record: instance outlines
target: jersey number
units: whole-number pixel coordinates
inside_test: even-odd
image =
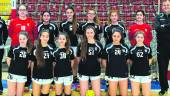
[[[48,59],[50,57],[49,54],[50,53],[44,53],[44,59]]]
[[[26,58],[26,52],[21,51],[19,55],[19,57],[24,58]]]
[[[62,52],[60,54],[60,59],[66,59],[66,53]]]
[[[143,57],[143,52],[137,52],[137,57]]]
[[[94,55],[94,48],[89,48],[88,52],[89,50],[88,54],[89,52],[89,55]]]
[[[115,50],[115,55],[121,55],[121,50]]]

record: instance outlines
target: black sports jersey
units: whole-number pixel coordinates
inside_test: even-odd
[[[99,59],[101,57],[101,53],[103,48],[102,49],[102,44],[99,42],[97,42],[93,44],[88,43],[87,48],[87,55],[85,60],[81,59],[80,58],[79,67],[79,71],[78,69],[79,74],[83,75],[92,76],[96,76],[100,75],[101,70],[99,69],[101,69]],[[80,57],[81,51],[82,51],[84,50],[80,49],[80,46],[78,47],[77,56]]]
[[[127,46],[122,44],[120,45],[113,45],[112,43],[107,45],[106,46],[106,47],[103,52],[102,54],[102,58],[106,59],[107,60],[106,73],[107,76],[116,77],[128,77],[128,67],[126,63],[127,59],[128,51],[129,51]]]
[[[119,23],[116,25],[111,25],[113,24],[107,25],[104,27],[104,37],[106,41],[106,44],[108,44],[112,43],[112,30],[114,29],[118,29],[123,32],[124,37],[126,37],[126,35],[125,26],[123,24]]]
[[[54,76],[57,77],[61,77],[68,76],[72,75],[71,60],[75,59],[74,58],[74,53],[72,49],[68,50],[70,51],[68,52],[67,53],[65,48],[57,48],[54,52],[53,54],[55,59],[56,64],[54,68]]]
[[[42,23],[41,22],[38,26],[38,32],[39,32],[44,29],[48,29],[50,33],[49,35],[49,39],[48,44],[53,45],[51,46],[55,47],[55,40],[54,42],[55,38],[56,37],[57,37],[59,33],[58,30],[58,28],[56,24],[50,22],[50,23],[46,25]]]
[[[95,35],[95,39],[99,40],[99,34],[102,33],[102,29],[101,26],[95,23],[90,23],[86,22],[81,24],[80,25],[78,29],[78,34],[83,35],[84,35],[85,31],[85,30],[87,27],[88,26],[93,26],[95,29],[96,34]]]
[[[144,76],[148,75],[150,74],[149,69],[150,71],[149,62],[149,58],[152,58],[151,52],[152,54],[152,52],[150,48],[146,46],[138,47],[139,46],[135,46],[131,48],[130,51],[130,58],[132,61],[133,62],[130,73],[131,75]]]
[[[8,72],[13,74],[26,76],[27,75],[28,63],[29,58],[30,60],[30,55],[27,51],[27,48],[23,48],[23,47],[18,46],[13,48],[11,46],[11,48],[8,54],[8,57],[11,58],[11,63],[9,67]]]
[[[0,18],[0,46],[4,45],[6,42],[8,35],[7,25],[6,25],[4,20],[1,19],[1,16]]]
[[[53,48],[48,45],[47,47],[43,47],[44,57],[45,62],[44,65],[40,66],[37,66],[37,63],[35,55],[36,51],[36,50],[35,48],[32,52],[33,57],[32,55],[32,61],[34,62],[33,73],[33,78],[42,79],[48,79],[53,78],[53,72],[52,74],[53,70],[53,59],[54,61],[53,54]]]
[[[71,44],[71,46],[77,46],[78,44],[78,39],[77,34],[73,32],[73,23],[69,21],[65,20],[61,22],[60,25],[59,30],[62,32],[66,32],[69,36]],[[77,23],[77,29],[79,27],[79,23]]]

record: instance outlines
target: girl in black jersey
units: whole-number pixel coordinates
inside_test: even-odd
[[[60,33],[59,36],[58,41],[59,45],[57,49],[56,47],[56,51],[55,49],[53,53],[55,60],[55,64],[56,62],[54,69],[54,80],[56,84],[56,96],[62,96],[62,92],[63,88],[62,87],[64,83],[64,91],[65,95],[63,96],[71,96],[71,87],[73,79],[72,72],[72,68],[71,66],[74,62],[74,54],[73,50],[69,47],[70,45],[69,36],[65,33]]]
[[[78,40],[77,29],[79,25],[79,23],[78,23],[76,18],[76,14],[73,8],[72,7],[68,7],[66,10],[66,13],[67,19],[63,21],[60,23],[60,28],[58,29],[62,32],[64,32],[68,34],[70,41],[71,48],[74,50],[74,55],[76,56],[77,50]],[[77,60],[75,57],[74,61],[75,59],[73,66],[72,64],[72,69],[74,77],[74,81],[77,82],[77,77],[78,65]]]
[[[23,96],[24,87],[25,83],[27,80],[27,70],[29,66],[29,62],[30,52],[32,48],[31,42],[29,38],[28,32],[22,31],[19,34],[19,46],[14,47],[13,46],[10,50],[8,54],[7,61],[8,67],[9,65],[8,74],[9,72],[7,81],[8,87],[8,96]]]
[[[85,30],[84,38],[83,39],[80,45],[79,47],[78,45],[78,49],[77,56],[79,57],[78,62],[79,60],[79,71],[78,69],[80,84],[80,90],[81,96],[85,96],[86,92],[88,89],[88,81],[91,80],[92,88],[94,90],[95,94],[95,96],[100,96],[100,76],[101,70],[100,63],[101,51],[103,48],[102,49],[102,44],[100,42],[96,41],[94,35],[95,37],[95,28],[92,26],[88,26]]]
[[[122,33],[123,31],[123,37],[122,37],[123,39],[126,35],[125,26],[121,23],[118,21],[119,17],[119,15],[118,10],[111,10],[109,14],[108,20],[108,24],[104,26],[104,36],[106,43],[106,45],[110,43],[112,43],[112,31],[113,29],[117,29],[121,30]]]
[[[136,32],[135,37],[137,44],[130,49],[130,58],[132,61],[132,66],[130,71],[131,77],[130,77],[132,89],[132,95],[135,96],[139,96],[140,92],[140,84],[142,84],[142,95],[145,96],[150,96],[151,79],[149,75],[150,75],[150,69],[149,64],[151,64],[152,57],[151,52],[152,52],[150,48],[144,45],[144,32],[142,31],[137,31],[137,34]]]
[[[48,45],[49,35],[49,30],[43,30],[40,32],[40,36],[39,38],[36,46],[32,51],[32,62],[33,60],[32,69],[32,82],[33,82],[32,84],[33,96],[49,96],[49,93],[50,85],[53,80],[53,53],[52,55],[53,51],[53,48]]]
[[[109,86],[109,96],[116,96],[118,85],[119,83],[120,92],[121,96],[127,96],[128,94],[128,71],[127,62],[128,48],[123,42],[123,34],[121,30],[117,29],[113,29],[112,32],[112,43],[111,43],[107,45],[106,46],[102,54],[102,58],[103,58],[102,62],[106,68],[106,79],[108,80]]]
[[[83,35],[84,35],[86,27],[91,26],[93,26],[95,29],[96,34],[95,35],[95,39],[100,40],[99,37],[101,36],[98,34],[102,33],[102,29],[100,25],[100,22],[96,13],[95,9],[91,8],[90,7],[87,11],[87,21],[81,24],[78,29],[78,34]]]
[[[53,47],[57,47],[55,46],[55,42],[53,41],[55,41],[57,37],[59,32],[58,33],[58,28],[56,24],[50,21],[50,12],[46,11],[44,11],[41,16],[42,16],[42,21],[38,26],[38,31],[40,34],[41,30],[48,29],[49,31],[49,39],[48,44]]]

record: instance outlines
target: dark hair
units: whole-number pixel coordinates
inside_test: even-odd
[[[65,32],[61,32],[60,31],[59,36],[62,35],[64,35],[66,39],[66,45],[65,43],[66,53],[69,53],[70,47],[70,39],[67,33]]]
[[[28,32],[24,31],[22,31],[18,34],[21,35],[27,36],[25,37],[28,39],[26,45],[26,46],[28,50],[27,49],[28,53],[30,53],[33,47],[33,45],[29,37],[29,36]]]
[[[138,10],[134,13],[136,13],[135,16],[138,15],[136,14],[140,12],[144,15],[142,16],[145,16],[145,12],[142,10]]]
[[[123,44],[124,42],[124,37],[123,33],[120,29],[114,28],[112,30],[112,35],[116,32],[118,32],[121,36],[121,38],[120,43]]]
[[[73,12],[74,13],[72,22],[73,24],[72,23],[73,31],[75,34],[76,32],[78,27],[77,24],[77,18],[73,7],[71,6],[70,6],[65,10],[71,9]]]
[[[87,29],[93,29],[93,30],[95,34],[95,28],[92,26],[87,26],[84,33],[83,40],[82,39],[80,47],[81,51],[81,59],[84,60],[86,59],[87,51],[88,50],[87,47],[88,41],[87,40],[86,33]]]
[[[96,16],[94,17],[94,21],[96,24],[100,24],[100,21],[98,17],[95,9],[94,8],[90,8],[86,11],[88,12],[92,10],[93,11],[94,11]]]
[[[49,33],[49,30],[46,29],[42,30],[41,29],[39,36],[39,38],[36,44],[36,54],[35,52],[37,61],[37,66],[43,66],[45,62],[44,58],[44,54],[41,42],[40,37],[42,34],[42,33],[46,32]]]
[[[47,13],[51,16],[51,13],[49,11],[45,11],[43,12],[42,13],[40,19],[43,23],[44,22],[43,17],[44,14]]]
[[[108,18],[108,23],[107,21],[108,25],[112,23],[110,22],[112,22],[110,18],[112,13],[117,13],[118,17],[119,15],[119,10],[118,9],[114,9],[110,11]]]

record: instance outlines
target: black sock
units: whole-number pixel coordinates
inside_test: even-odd
[[[40,96],[49,96],[49,92],[48,94],[42,94],[42,92]]]

